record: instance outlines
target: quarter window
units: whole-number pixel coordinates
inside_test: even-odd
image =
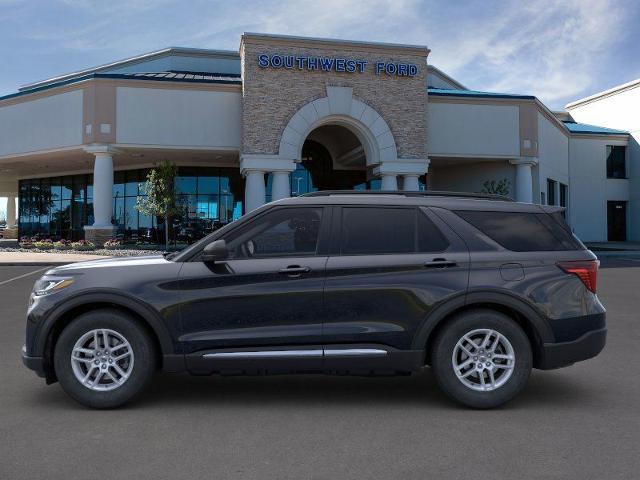
[[[322,207],[306,208],[286,208],[267,213],[253,222],[249,228],[226,240],[232,257],[236,258],[315,255],[317,251],[319,234],[323,211]]]

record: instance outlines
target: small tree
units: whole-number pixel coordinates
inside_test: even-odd
[[[177,199],[174,180],[177,174],[177,167],[166,159],[148,173],[146,185],[143,187],[146,197],[139,196],[137,199],[136,209],[143,214],[163,218],[165,226],[165,248],[168,249],[169,243],[169,221],[171,217],[179,214],[180,210],[177,204]]]
[[[501,195],[508,196],[509,194],[510,183],[508,179],[504,178],[504,179],[498,181],[492,180],[488,180],[483,183],[483,187],[481,193]]]

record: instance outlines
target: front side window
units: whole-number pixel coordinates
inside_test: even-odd
[[[318,242],[323,211],[323,207],[300,207],[296,208],[284,208],[269,212],[251,222],[246,228],[229,238],[225,238],[232,258],[272,257],[283,256],[296,256],[315,255],[318,247]]]
[[[622,179],[626,178],[626,146],[607,146],[607,178],[614,179]]]

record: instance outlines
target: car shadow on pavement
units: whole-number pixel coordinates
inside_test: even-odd
[[[439,389],[430,371],[426,369],[419,374],[403,377],[370,377],[307,375],[248,377],[196,377],[183,374],[165,374],[156,376],[153,385],[129,408],[139,408],[163,406],[184,407],[199,405],[214,405],[219,408],[227,406],[240,407],[259,407],[279,405],[311,406],[333,405],[338,407],[388,405],[444,408],[449,409],[465,408],[448,399]],[[524,408],[546,406],[569,406],[582,403],[590,396],[589,381],[556,372],[534,372],[525,390],[503,408]]]

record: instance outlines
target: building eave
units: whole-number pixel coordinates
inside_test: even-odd
[[[640,79],[636,79],[631,81],[606,90],[602,91],[567,104],[565,105],[565,109],[570,110],[589,103],[603,99],[607,97],[615,95],[640,86]]]

